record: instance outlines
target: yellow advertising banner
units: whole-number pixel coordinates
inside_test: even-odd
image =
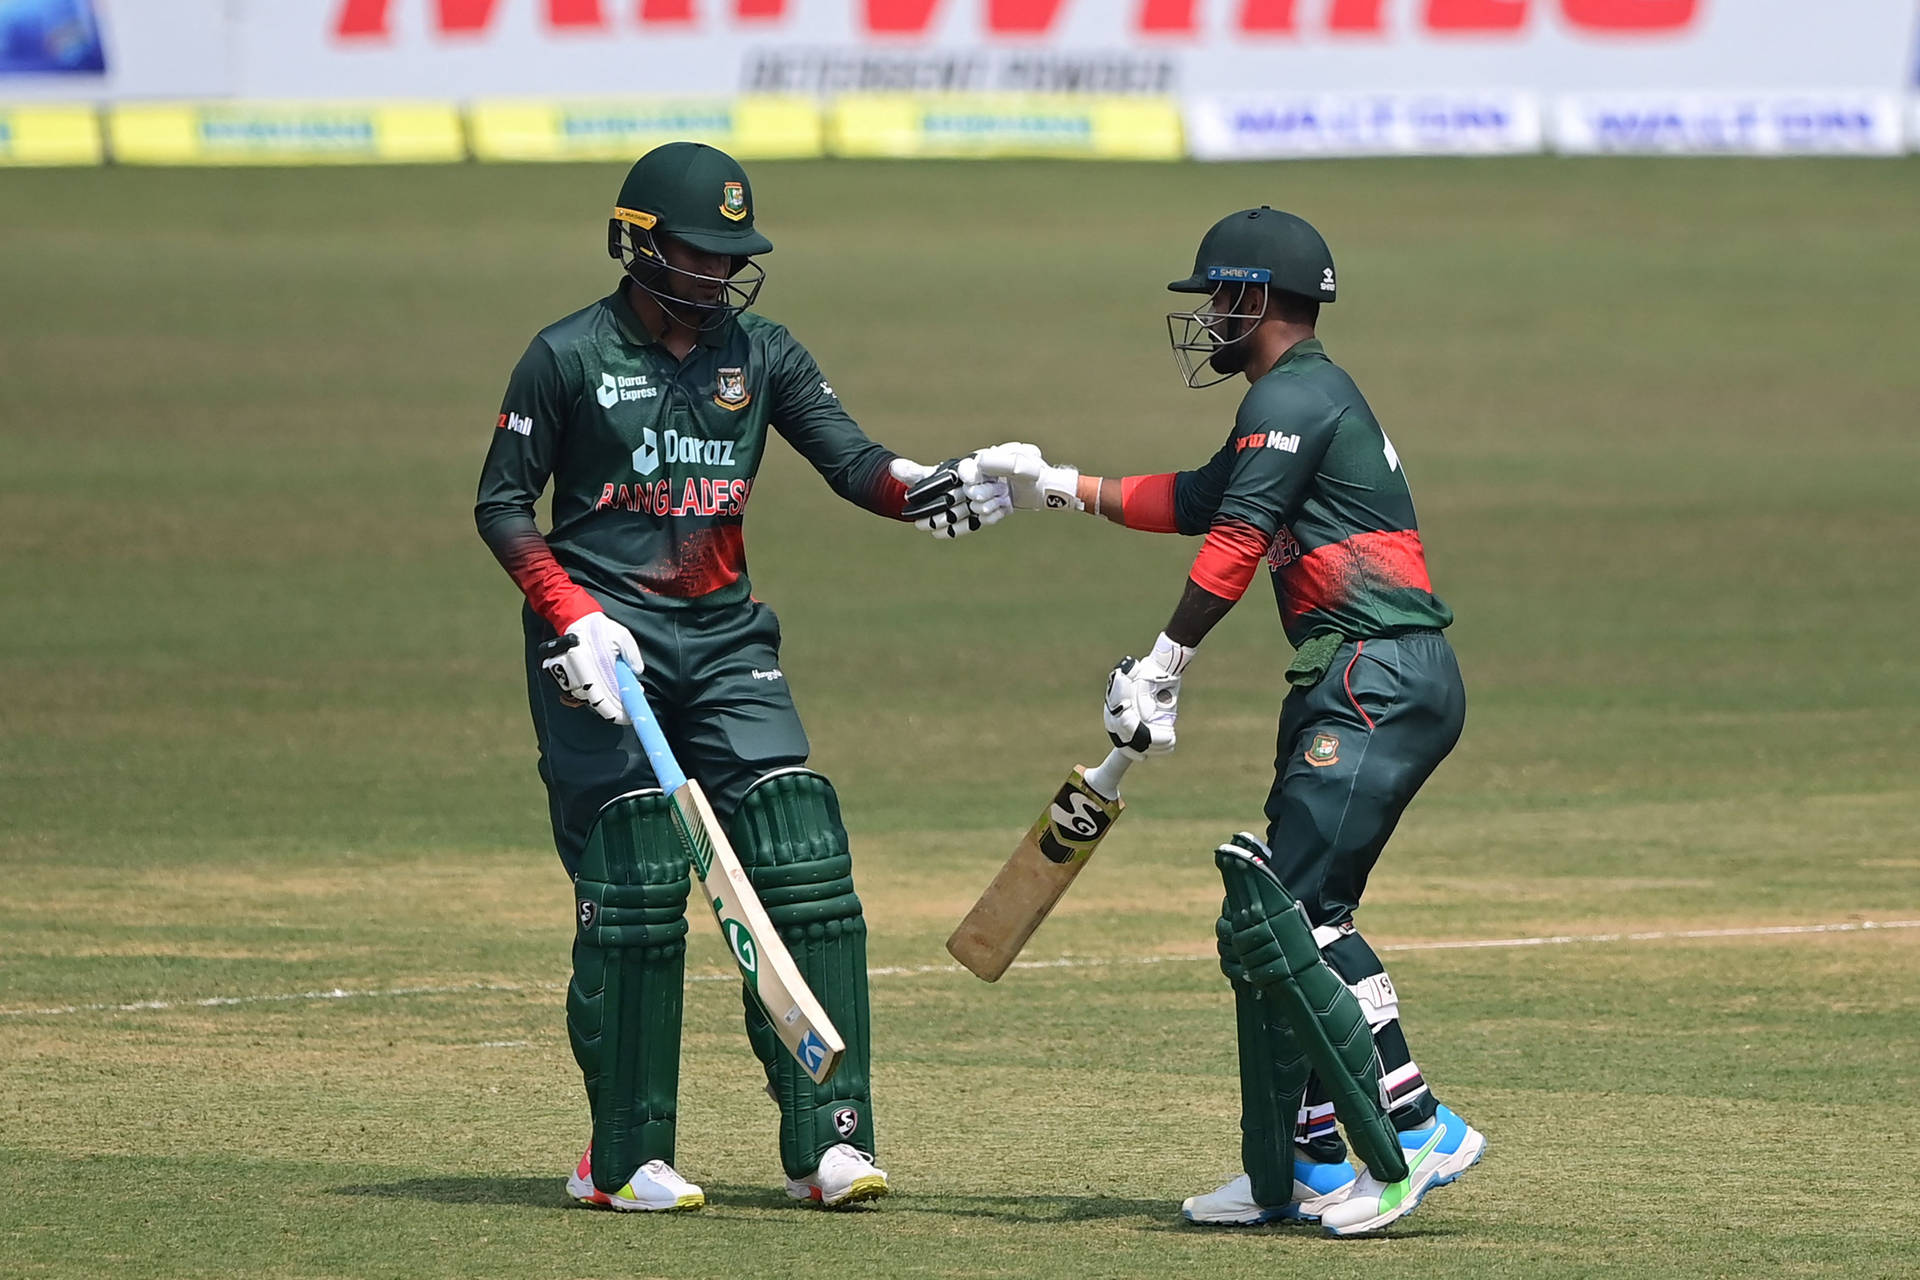
[[[834,102],[827,131],[830,153],[848,157],[1030,157],[1159,160],[1180,159],[1184,150],[1178,106],[1169,98],[1061,95],[928,95],[855,94]]]
[[[742,159],[811,158],[823,155],[823,123],[819,106],[809,98],[747,96],[736,99],[608,99],[585,101],[480,101],[470,106],[468,116],[474,154],[480,160],[631,160],[662,143],[679,140],[706,142]]]
[[[465,139],[457,111],[451,104],[427,103],[176,103],[119,105],[111,109],[108,119],[111,152],[116,161],[131,164],[172,165],[371,163],[419,163],[459,161],[466,157]]]
[[[0,166],[98,165],[104,161],[104,147],[98,113],[91,105],[0,106]]]

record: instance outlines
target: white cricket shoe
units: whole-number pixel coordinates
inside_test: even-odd
[[[1340,1203],[1328,1207],[1321,1216],[1323,1229],[1335,1236],[1359,1235],[1375,1231],[1412,1212],[1430,1190],[1453,1182],[1481,1158],[1487,1143],[1484,1136],[1442,1104],[1433,1120],[1423,1127],[1399,1132],[1410,1175],[1396,1183],[1382,1183],[1363,1167],[1353,1188]]]
[[[1254,1200],[1249,1175],[1242,1174],[1215,1191],[1186,1199],[1180,1209],[1187,1222],[1204,1225],[1251,1226],[1281,1221],[1319,1222],[1324,1209],[1342,1200],[1356,1182],[1355,1170],[1346,1162],[1315,1162],[1296,1155],[1292,1202],[1284,1205],[1262,1206]]]
[[[827,1149],[813,1174],[801,1179],[786,1179],[786,1193],[793,1199],[813,1202],[831,1208],[884,1197],[889,1191],[887,1174],[875,1165],[872,1157],[849,1144],[841,1143]]]
[[[641,1166],[618,1192],[609,1194],[596,1188],[592,1180],[590,1144],[567,1184],[568,1194],[581,1204],[621,1211],[668,1211],[702,1208],[706,1202],[701,1187],[688,1182],[663,1160],[652,1160]]]

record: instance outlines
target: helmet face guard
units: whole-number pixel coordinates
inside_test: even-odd
[[[1269,272],[1265,268],[1208,267],[1205,279],[1218,282],[1203,308],[1167,314],[1170,345],[1185,386],[1198,389],[1226,381],[1245,369],[1246,341],[1267,313]],[[1238,285],[1226,311],[1215,310],[1214,301],[1228,285]],[[1258,310],[1249,310],[1248,289],[1260,285]],[[1210,370],[1214,376],[1202,377]]]
[[[643,211],[618,208],[609,223],[609,254],[621,263],[628,276],[677,322],[700,333],[719,328],[752,306],[765,280],[765,270],[748,255],[732,255],[730,273],[723,277],[694,272],[670,264],[658,237],[672,232],[656,229],[657,217]],[[669,286],[676,283],[692,293],[706,292],[716,295],[711,302],[682,296]]]

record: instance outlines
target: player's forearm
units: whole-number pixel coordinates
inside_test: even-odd
[[[1123,523],[1123,501],[1119,479],[1082,474],[1077,478],[1076,495],[1083,510],[1090,514],[1102,516],[1116,523]]]
[[[1131,529],[1153,532],[1179,532],[1175,509],[1175,474],[1168,474],[1119,477],[1079,476],[1076,493],[1084,510]]]
[[[1171,618],[1163,629],[1167,638],[1180,645],[1196,648],[1218,621],[1230,611],[1236,601],[1215,594],[1189,578],[1184,587],[1182,595]]]
[[[601,605],[592,595],[575,583],[559,563],[532,518],[525,514],[492,512],[484,506],[476,510],[476,521],[482,539],[525,596],[532,608],[560,634],[586,614],[601,611]]]
[[[864,453],[858,465],[851,469],[844,483],[833,485],[842,497],[877,515],[894,520],[902,519],[907,487],[890,473],[889,466],[899,455],[876,445],[872,450]]]
[[[1246,591],[1264,559],[1270,537],[1255,526],[1224,519],[1213,526],[1196,557],[1180,601],[1164,632],[1175,643],[1196,647],[1218,621],[1227,614]]]
[[[837,413],[829,423],[814,423],[809,431],[790,430],[788,438],[822,477],[838,497],[882,517],[901,520],[907,487],[891,475],[888,467],[899,455],[865,436],[852,421]]]

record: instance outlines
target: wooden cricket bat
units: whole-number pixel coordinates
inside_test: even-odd
[[[843,1040],[803,978],[754,891],[742,865],[697,781],[687,778],[668,745],[642,689],[624,660],[615,662],[622,703],[631,718],[658,781],[671,798],[677,822],[701,888],[747,986],[760,1003],[782,1043],[815,1083],[823,1083],[834,1073],[846,1048]]]
[[[1133,760],[1116,748],[1093,771],[1077,766],[947,942],[947,950],[977,977],[992,983],[1004,973],[1071,884],[1126,807],[1119,796],[1119,782]]]

